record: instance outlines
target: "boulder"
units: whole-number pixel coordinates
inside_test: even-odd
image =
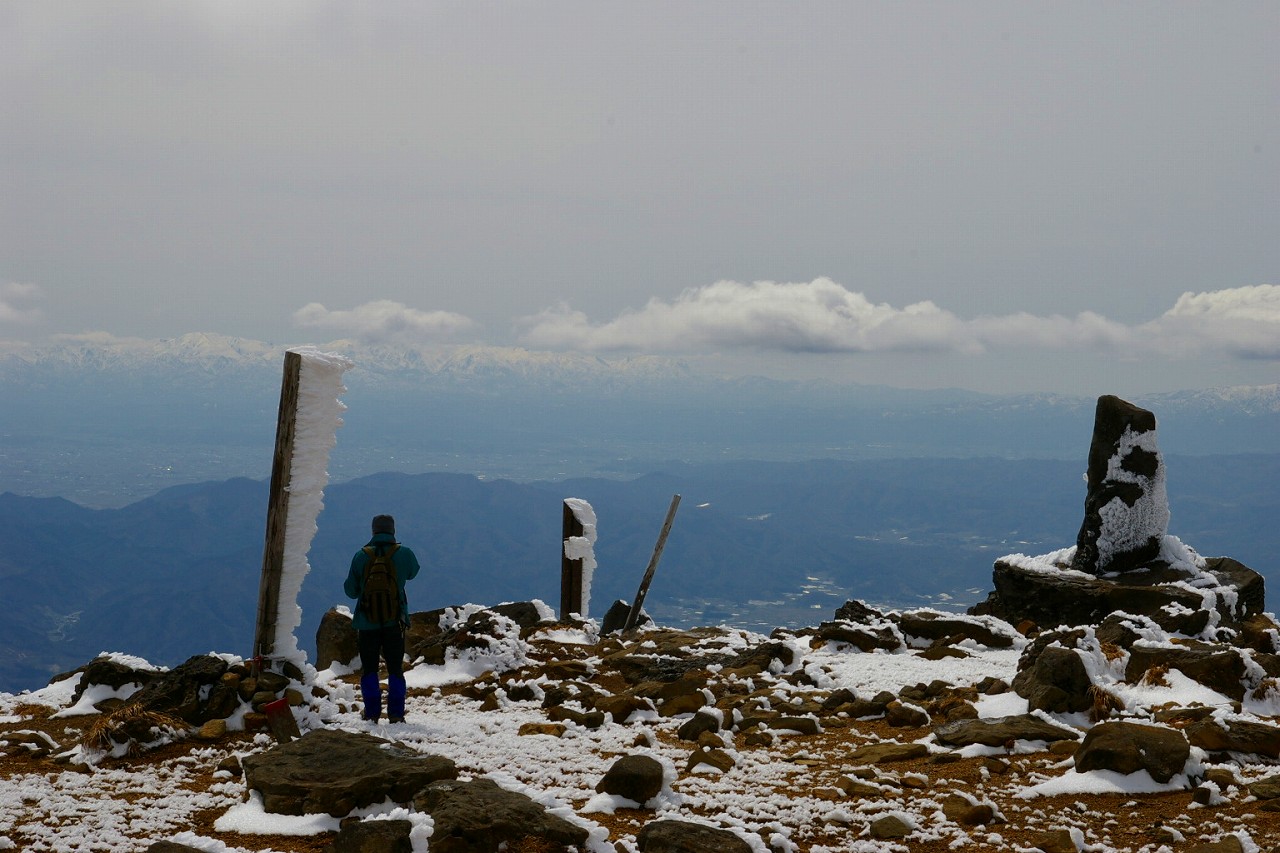
[[[860,600],[849,600],[835,611],[835,619],[858,623],[871,624],[882,622],[887,619],[886,614]]]
[[[1247,720],[1210,717],[1193,722],[1183,730],[1192,745],[1213,752],[1234,752],[1260,755],[1272,758],[1280,758],[1280,727]]]
[[[960,720],[934,727],[934,735],[938,742],[949,746],[960,747],[978,744],[989,746],[1003,746],[1019,740],[1055,742],[1078,739],[1078,731],[1052,724],[1032,714],[992,718]]]
[[[1248,792],[1258,800],[1271,800],[1280,798],[1280,775],[1272,775],[1254,782],[1248,785]]]
[[[316,635],[317,662],[315,667],[319,670],[326,670],[335,663],[346,665],[356,662],[359,655],[358,640],[358,633],[353,627],[351,617],[339,611],[335,608],[331,608],[322,616]]]
[[[434,823],[430,844],[431,853],[478,853],[503,849],[534,849],[524,846],[531,840],[566,846],[582,846],[590,834],[586,829],[553,814],[524,794],[503,789],[490,779],[480,778],[470,781],[436,781],[423,788],[413,800],[416,810],[430,814]]]
[[[72,704],[78,703],[86,690],[93,685],[100,685],[118,689],[128,684],[136,684],[141,687],[164,673],[157,671],[137,670],[125,664],[114,661],[108,658],[97,658],[78,670],[82,676],[73,691]]]
[[[1167,783],[1174,775],[1181,773],[1190,754],[1190,745],[1181,732],[1170,728],[1119,721],[1098,723],[1088,731],[1074,756],[1075,769],[1079,772],[1095,770],[1109,770],[1125,775],[1145,769],[1156,783]]]
[[[630,615],[632,605],[618,598],[610,607],[601,621],[600,635],[606,635],[623,630]],[[654,624],[652,619],[642,608],[635,627]]]
[[[337,835],[324,853],[412,853],[413,847],[410,837],[412,825],[408,820],[352,820],[343,822]]]
[[[1154,667],[1165,669],[1177,669],[1189,678],[1232,699],[1241,700],[1245,693],[1246,663],[1240,653],[1230,646],[1214,645],[1181,646],[1175,647],[1150,646],[1139,643],[1132,646],[1125,672],[1126,681],[1137,683],[1146,672]]]
[[[724,670],[734,671],[740,675],[752,675],[773,670],[776,662],[778,667],[783,668],[791,665],[795,659],[795,650],[784,642],[772,641],[747,648],[723,661]]]
[[[967,639],[989,648],[1010,648],[1014,641],[1014,634],[1007,625],[1002,628],[994,620],[980,621],[974,618],[958,618],[931,611],[907,611],[896,616],[895,620],[903,635],[936,641],[947,641],[950,645]]]
[[[1088,459],[1085,516],[1077,538],[1077,546],[1072,565],[1073,569],[1097,575],[1141,568],[1158,558],[1169,520],[1164,467],[1155,441],[1156,421],[1153,413],[1111,395],[1103,395],[1097,400],[1094,426]]]
[[[719,716],[702,711],[698,711],[687,721],[681,725],[677,731],[677,738],[688,741],[697,741],[704,732],[718,732],[721,726]]]
[[[457,778],[457,769],[451,760],[438,756],[424,755],[367,734],[323,729],[306,733],[301,738],[256,755],[245,756],[242,761],[248,789],[260,791],[266,812],[293,815],[324,813],[336,817],[346,816],[353,809],[387,801],[405,804],[431,782]]]
[[[622,797],[642,806],[661,792],[664,780],[664,769],[661,763],[650,756],[642,755],[628,755],[620,758],[612,765],[596,787],[595,791]]]
[[[880,742],[865,745],[857,748],[850,753],[848,757],[850,762],[858,764],[878,764],[919,759],[927,756],[929,752],[928,747],[921,743],[910,743]]]
[[[1091,707],[1092,700],[1088,692],[1092,682],[1077,650],[1051,645],[1041,651],[1029,668],[1019,670],[1013,681],[1013,689],[1020,696],[1027,699],[1030,710],[1041,710],[1053,713],[1085,711]]]
[[[822,622],[813,632],[814,645],[830,642],[850,645],[863,652],[871,652],[878,649],[894,652],[903,646],[903,639],[891,624],[871,625],[861,624],[850,621]]]
[[[743,839],[732,832],[703,824],[673,819],[665,819],[646,824],[636,836],[638,853],[751,853],[751,846]]]
[[[1116,611],[1148,617],[1164,630],[1191,635],[1200,634],[1208,624],[1210,611],[1205,609],[1203,591],[1187,588],[1186,583],[1193,578],[1186,571],[1156,564],[1141,572],[1129,572],[1113,577],[1101,578],[1074,571],[1046,572],[1002,559],[995,562],[993,573],[993,590],[986,600],[969,609],[970,614],[993,615],[1014,624],[1027,620],[1043,626],[1097,625]],[[1264,610],[1265,582],[1260,574],[1229,557],[1207,558],[1204,572],[1216,578],[1218,585],[1214,607],[1220,615],[1219,624],[1228,628]]]
[[[406,653],[411,661],[420,661],[430,665],[441,665],[448,659],[450,651],[476,649],[486,652],[496,652],[514,639],[516,634],[524,638],[540,624],[537,606],[527,601],[500,605],[476,611],[463,622],[446,629],[440,629],[440,622],[445,613],[444,609],[411,615],[409,628],[406,632]]]
[[[522,602],[509,602],[485,608],[490,612],[510,619],[520,627],[521,631],[526,633],[531,632],[543,623],[543,617],[537,605],[532,602],[526,601]]]
[[[146,710],[173,715],[197,727],[223,713],[228,708],[236,708],[235,690],[222,683],[222,676],[229,669],[226,661],[213,655],[200,655],[192,657],[177,667],[153,679],[130,698],[129,703]]]

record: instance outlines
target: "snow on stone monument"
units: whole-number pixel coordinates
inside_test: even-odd
[[[1096,575],[1140,569],[1159,557],[1170,516],[1166,493],[1164,465],[1156,444],[1156,420],[1153,413],[1111,395],[1104,395],[1097,400],[1094,427],[1088,460],[1085,514],[1078,536],[1072,568]]]

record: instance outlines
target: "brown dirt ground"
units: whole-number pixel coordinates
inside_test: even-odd
[[[1012,795],[1036,773],[1060,776],[1063,756],[1040,752],[1005,756],[1007,770],[980,757],[939,764],[929,758],[878,766],[879,774],[920,774],[928,779],[926,788],[900,790],[898,808],[915,813],[912,802],[926,797],[938,800],[953,790],[990,798],[1006,820],[986,827],[964,827],[970,841],[966,849],[1008,850],[1017,847],[1033,849],[1046,829],[1076,826],[1086,832],[1086,841],[1119,851],[1155,850],[1163,843],[1176,852],[1190,848],[1200,837],[1245,829],[1262,851],[1280,851],[1280,812],[1266,811],[1259,802],[1245,802],[1241,792],[1220,806],[1194,806],[1191,791],[1137,795],[1073,795],[1022,801]],[[874,739],[909,741],[926,736],[926,729],[895,729],[878,720],[829,725],[821,735],[786,737],[775,749],[781,757],[809,756],[803,771],[794,775],[786,795],[815,795],[849,811],[868,801],[844,796],[833,785],[854,766],[843,758],[853,749]],[[247,836],[216,832],[212,827],[221,811],[197,812],[190,830],[236,847],[314,853],[324,850],[333,837]],[[8,730],[31,729],[43,731],[65,747],[77,741],[90,724],[87,718],[50,720],[48,708],[24,705],[17,710],[24,720],[0,724],[0,741]],[[862,821],[849,825],[839,823],[794,827],[793,839],[804,853],[816,845],[838,845],[862,834]],[[64,769],[46,757],[33,757],[20,750],[6,750],[0,757],[0,779],[5,783],[22,774],[54,772]],[[610,830],[610,839],[632,838],[653,816],[651,812],[623,809],[612,815],[590,815],[592,820]],[[191,740],[172,744],[144,754],[109,761],[103,766],[131,766],[168,761],[210,744]],[[921,853],[951,853],[954,833],[938,841],[910,841],[909,850]],[[250,737],[234,732],[216,745],[221,753],[249,749]],[[188,785],[196,790],[214,784],[214,766],[207,766]],[[546,846],[532,839],[510,853],[547,853]],[[1186,842],[1171,842],[1167,827],[1184,834]],[[9,834],[18,845],[25,843],[20,831]],[[659,735],[669,743],[675,743],[665,731]],[[141,851],[150,839],[138,839]]]

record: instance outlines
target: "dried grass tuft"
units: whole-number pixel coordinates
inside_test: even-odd
[[[1088,688],[1087,695],[1091,702],[1089,713],[1090,721],[1095,723],[1106,719],[1114,712],[1125,710],[1125,704],[1113,693],[1097,685],[1092,685]]]
[[[89,727],[80,742],[86,748],[110,753],[123,745],[125,755],[132,754],[136,745],[151,743],[167,731],[175,735],[186,732],[190,727],[185,721],[171,714],[147,709],[137,704],[127,704],[99,718]]]
[[[1169,670],[1168,664],[1158,663],[1152,666],[1145,671],[1141,679],[1141,683],[1148,686],[1169,687],[1169,683],[1166,677]]]
[[[1125,656],[1126,652],[1123,648],[1113,643],[1107,642],[1103,642],[1099,645],[1104,656],[1109,662],[1113,662]]]
[[[1273,677],[1264,677],[1259,683],[1251,692],[1251,698],[1259,701],[1263,701],[1276,694],[1280,694],[1280,681]]]

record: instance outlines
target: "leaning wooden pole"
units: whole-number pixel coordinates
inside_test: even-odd
[[[624,626],[624,632],[632,630],[637,623],[644,600],[665,546],[666,541],[671,529],[677,509],[681,499],[681,494],[674,494],[652,556]]]
[[[289,498],[288,486],[291,474],[298,405],[302,358],[298,353],[290,351],[285,353],[269,499],[253,653],[255,659],[268,658],[273,654],[285,547],[285,537]]]

